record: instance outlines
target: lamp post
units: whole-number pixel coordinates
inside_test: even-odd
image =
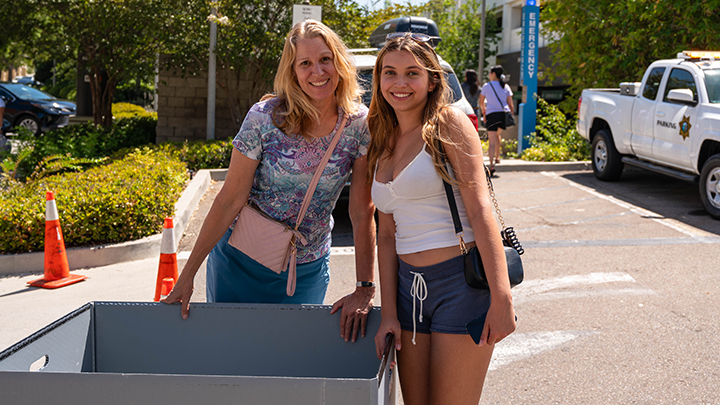
[[[216,98],[216,56],[214,50],[216,45],[217,33],[217,24],[215,19],[211,19],[210,24],[209,51],[208,78],[207,114],[206,123],[206,139],[211,140],[215,139],[215,120]],[[212,16],[217,16],[217,8],[213,7],[211,10]]]
[[[482,82],[484,75],[484,55],[485,41],[486,19],[486,0],[482,0],[481,11],[481,26],[480,35],[479,56],[479,60],[478,69],[477,73],[480,80],[480,85],[484,84]]]

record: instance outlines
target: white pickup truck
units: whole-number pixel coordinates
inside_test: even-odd
[[[699,183],[700,195],[705,208],[714,219],[720,219],[720,52],[686,52],[679,53],[677,59],[660,60],[650,64],[641,83],[621,83],[620,89],[583,89],[578,108],[577,132],[591,143],[592,168],[597,179],[608,181],[618,180],[626,163],[682,179]]]

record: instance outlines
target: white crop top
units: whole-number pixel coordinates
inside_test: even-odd
[[[373,178],[372,191],[372,199],[376,207],[383,213],[393,215],[396,225],[396,249],[398,254],[408,254],[431,249],[453,246],[459,246],[459,240],[455,234],[454,227],[442,179],[436,170],[430,154],[423,147],[419,154],[389,183],[381,183]],[[453,188],[464,233],[463,239],[467,243],[475,240],[458,187]],[[449,174],[454,177],[452,170],[448,165]]]

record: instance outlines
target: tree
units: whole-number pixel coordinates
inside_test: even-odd
[[[41,34],[36,46],[50,55],[66,55],[67,51],[76,51],[89,76],[92,95],[94,124],[109,127],[112,122],[111,108],[114,92],[119,82],[126,80],[153,77],[158,53],[165,48],[175,35],[173,22],[180,0],[37,0],[38,26]]]
[[[186,2],[183,12],[182,30],[184,34],[171,50],[170,56],[167,60],[169,68],[179,68],[183,74],[197,74],[208,71],[209,40],[210,20],[217,22],[217,40],[215,50],[217,65],[216,84],[225,93],[232,120],[238,130],[247,109],[268,90],[282,51],[284,37],[291,26],[293,0],[220,0],[212,2],[204,0],[191,0]],[[250,91],[243,91],[242,83],[250,83]],[[210,12],[213,6],[217,10],[215,15]]]
[[[33,17],[35,2],[30,0],[22,0],[18,1],[4,1],[0,2],[0,41],[0,70],[4,69],[13,70],[27,61],[26,52],[26,40],[34,37],[34,29],[35,21]]]
[[[717,34],[720,28],[717,9],[720,4],[717,0],[676,0],[670,1],[648,0],[598,0],[591,2],[572,0],[553,0],[544,3],[540,15],[543,35],[555,40],[549,44],[555,66],[554,72],[545,71],[550,78],[560,77],[571,86],[570,91],[577,97],[583,88],[594,87],[617,87],[621,81],[640,81],[648,65],[655,60],[674,58],[679,51],[691,49],[711,50],[720,49],[720,38]]]
[[[208,71],[209,27],[208,19],[217,21],[217,42],[215,50],[217,61],[216,83],[227,99],[232,121],[238,130],[248,109],[271,89],[287,34],[292,22],[293,0],[220,0],[212,2],[204,0],[191,0],[186,2],[182,13],[183,17],[178,22],[184,35],[179,37],[167,58],[167,68],[178,68],[185,76]],[[323,21],[334,30],[352,47],[362,44],[360,37],[364,32],[365,11],[352,0],[322,0],[312,2],[323,7]],[[216,7],[216,15],[211,15],[211,7]],[[243,83],[250,83],[250,89],[243,88]]]
[[[455,7],[455,2],[451,0],[432,0],[426,4],[432,18],[438,25],[442,40],[437,49],[438,53],[454,68],[460,76],[465,69],[477,69],[479,57],[480,31],[482,27],[481,20],[481,0],[469,0],[459,8]],[[484,66],[488,66],[487,59],[497,54],[494,45],[499,41],[497,19],[491,9],[486,12],[485,49],[484,55],[486,60]],[[479,79],[482,80],[482,73],[478,72]]]
[[[195,75],[208,71],[209,19],[217,22],[217,42],[215,50],[217,61],[216,83],[227,99],[231,117],[236,129],[240,127],[243,117],[251,106],[272,89],[272,84],[282,52],[285,38],[291,27],[293,0],[219,0],[211,2],[206,0],[188,0],[177,13],[174,31],[180,33],[172,40],[173,46],[168,53],[165,68],[177,69],[184,75]],[[443,41],[437,51],[457,69],[461,69],[477,66],[478,56],[480,20],[478,0],[472,0],[458,11],[454,10],[455,2],[448,0],[432,0],[425,5],[415,6],[409,4],[392,6],[386,9],[374,10],[359,6],[354,0],[315,0],[313,4],[322,6],[322,21],[335,31],[350,48],[369,48],[368,39],[373,30],[385,21],[398,17],[427,15],[437,21]],[[491,56],[490,45],[496,37],[493,27],[496,23],[494,18],[489,17],[488,40],[486,46],[486,55]],[[212,6],[216,8],[216,15],[211,13]],[[249,90],[243,87],[244,83],[249,83]]]

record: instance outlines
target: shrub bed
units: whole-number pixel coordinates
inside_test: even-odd
[[[148,112],[142,107],[138,105],[126,102],[121,102],[112,104],[112,113],[113,117],[117,120],[125,118],[136,117],[136,116],[143,117],[151,117],[157,119],[157,112]]]
[[[203,169],[209,169],[228,168],[233,148],[231,139],[226,140],[210,140],[186,142],[167,142],[156,145],[148,145],[148,148],[168,154],[172,155],[187,165],[188,170],[197,171]],[[117,158],[122,156],[133,149],[123,149],[111,156]]]
[[[77,158],[100,158],[108,156],[123,148],[132,148],[154,143],[156,138],[156,131],[157,119],[152,117],[132,117],[116,121],[110,128],[97,127],[91,123],[63,127],[37,136],[24,136],[20,138],[27,147],[31,147],[32,151],[29,156],[25,158],[18,169],[21,177],[27,176],[34,171],[38,163],[48,156],[59,155],[71,156]]]
[[[44,178],[23,184],[17,183],[0,192],[0,253],[19,253],[43,250],[45,226],[45,194],[47,190],[54,190],[66,247],[116,243],[138,239],[161,232],[164,217],[173,215],[175,203],[180,196],[187,174],[185,165],[176,158],[160,151],[144,148],[126,154],[123,158],[103,166],[95,167],[80,173],[68,173]]]
[[[536,132],[529,139],[530,147],[523,151],[522,159],[530,161],[575,161],[588,160],[590,156],[590,146],[578,133],[576,129],[576,117],[571,115],[569,118],[555,106],[547,103],[544,99],[538,99],[538,103]]]

